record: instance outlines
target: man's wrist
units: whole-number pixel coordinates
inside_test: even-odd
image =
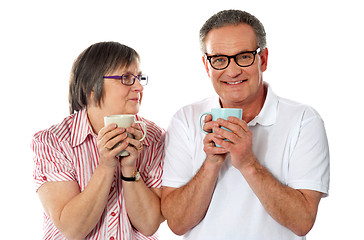
[[[248,174],[249,175],[254,175],[258,173],[263,167],[257,160],[256,158],[252,158],[250,162],[246,164],[238,170],[244,175]]]
[[[221,168],[222,164],[223,166],[224,161],[215,161],[215,159],[211,160],[213,159],[206,158],[206,159],[203,165],[206,170],[214,172],[219,172]]]

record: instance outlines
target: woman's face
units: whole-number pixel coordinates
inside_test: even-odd
[[[100,107],[105,117],[106,115],[127,114],[138,114],[143,94],[143,87],[137,79],[135,81],[133,85],[129,86],[122,84],[120,79],[104,79],[103,92],[103,96],[100,105]],[[136,61],[128,67],[125,67],[114,71],[107,74],[107,76],[120,76],[128,73],[137,76],[141,74],[138,61]]]

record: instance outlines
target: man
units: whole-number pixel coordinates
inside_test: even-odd
[[[323,121],[315,110],[310,107],[276,96],[269,85],[263,81],[263,72],[267,69],[268,51],[266,47],[265,31],[261,22],[249,13],[236,10],[218,12],[208,20],[200,30],[200,41],[203,54],[203,62],[217,95],[185,107],[176,113],[167,132],[162,197],[162,212],[172,231],[189,239],[265,239],[304,239],[314,224],[320,199],[328,194],[329,182],[329,151]],[[204,127],[208,134],[203,133],[199,127],[199,116],[215,107],[244,109],[242,119],[231,117],[226,120],[211,121],[211,114],[206,117]],[[228,128],[230,132],[220,127]]]

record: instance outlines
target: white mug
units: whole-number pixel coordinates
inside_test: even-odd
[[[106,126],[113,123],[117,124],[118,127],[122,127],[126,129],[127,127],[131,127],[132,123],[142,124],[141,125],[143,130],[141,131],[144,133],[143,136],[139,141],[143,141],[145,139],[147,131],[146,130],[146,125],[144,122],[140,121],[136,121],[135,115],[127,114],[122,114],[118,115],[113,115],[105,116],[104,118],[104,122],[105,126]],[[124,150],[119,153],[115,156],[127,156],[131,154],[128,151]],[[127,133],[128,137],[133,138],[135,137],[132,134],[128,133]],[[118,144],[113,147],[114,149]]]

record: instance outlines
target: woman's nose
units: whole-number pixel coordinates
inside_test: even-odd
[[[143,85],[142,85],[138,79],[136,79],[133,85],[133,87],[135,91],[142,92],[144,89]]]

